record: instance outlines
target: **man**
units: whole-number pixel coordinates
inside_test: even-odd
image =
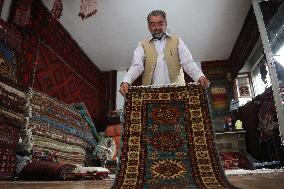
[[[206,87],[209,85],[209,82],[201,71],[193,61],[192,56],[186,45],[184,43],[179,37],[172,36],[166,32],[167,25],[166,14],[163,10],[154,10],[147,16],[148,28],[152,35],[152,37],[141,41],[135,50],[131,66],[127,73],[124,77],[120,86],[120,92],[124,97],[128,90],[130,85],[142,74],[142,85],[156,85],[176,83],[181,84],[185,84],[183,70],[195,81]]]

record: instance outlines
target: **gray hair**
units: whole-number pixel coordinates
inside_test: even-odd
[[[166,13],[162,10],[154,10],[148,14],[147,19],[149,25],[150,19],[150,17],[153,16],[159,16],[159,15],[163,17],[163,18],[167,23],[166,17]]]

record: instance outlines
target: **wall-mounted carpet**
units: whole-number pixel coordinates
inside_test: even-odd
[[[42,1],[32,1],[30,14],[29,23],[22,32],[24,38],[20,49],[22,62],[19,66],[19,83],[24,90],[30,87],[38,91],[43,92],[67,104],[84,102],[93,120],[105,118],[109,109],[110,99],[115,98],[115,94],[110,97],[112,93],[108,91],[112,88],[110,82],[116,83],[115,77],[110,80],[110,71],[102,72],[90,59],[59,21],[55,19],[51,19],[51,14],[49,9],[44,5]],[[18,37],[13,33],[14,38]],[[1,27],[0,29],[0,39],[1,37]],[[79,6],[80,1],[77,2]],[[6,40],[11,41],[11,39]]]
[[[112,189],[176,189],[199,188],[236,188],[229,183],[224,173],[214,142],[214,133],[212,127],[205,89],[201,85],[189,84],[185,86],[153,87],[135,87],[131,88],[126,98],[125,111],[125,121],[122,132],[122,143],[120,160],[117,175]]]

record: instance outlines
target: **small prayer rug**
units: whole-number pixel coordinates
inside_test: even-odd
[[[126,98],[125,109],[125,121],[122,132],[121,144],[122,144],[117,175],[112,189],[178,189],[201,188],[237,188],[230,184],[225,176],[214,142],[214,133],[212,128],[211,119],[208,106],[206,92],[202,86],[194,84],[187,84],[186,86],[148,87],[138,87],[130,88]]]

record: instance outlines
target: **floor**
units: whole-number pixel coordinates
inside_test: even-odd
[[[0,181],[0,188],[3,189],[108,189],[112,186],[112,181],[63,181],[41,182],[30,182],[24,181],[26,182],[18,181]],[[236,186],[245,189],[284,189],[284,172],[280,173],[275,173],[255,174],[251,175],[233,176],[232,175],[228,176],[229,181]]]
[[[229,181],[234,185],[244,189],[283,189],[284,187],[284,174],[283,172],[281,173],[274,173],[258,174],[252,175],[232,176],[228,176]]]

